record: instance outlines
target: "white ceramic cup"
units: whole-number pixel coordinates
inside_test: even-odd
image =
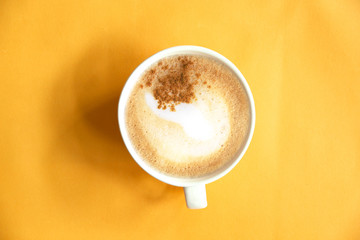
[[[207,202],[205,185],[222,177],[230,171],[240,160],[243,156],[249,145],[254,132],[255,120],[255,109],[253,97],[249,87],[244,77],[234,64],[227,59],[225,57],[214,51],[203,47],[193,46],[176,46],[159,52],[147,59],[137,67],[128,79],[122,91],[119,102],[118,109],[118,118],[121,134],[128,150],[136,162],[148,173],[159,180],[174,186],[183,187],[188,208],[193,209],[205,208],[207,206]],[[188,55],[186,54],[205,56],[213,58],[221,62],[230,68],[236,75],[244,87],[248,97],[250,105],[250,124],[249,131],[244,144],[237,154],[228,164],[214,172],[204,176],[198,177],[176,177],[167,175],[157,170],[142,159],[132,144],[129,137],[125,122],[125,113],[126,105],[133,88],[144,72],[153,64],[161,59],[171,56],[178,55]]]

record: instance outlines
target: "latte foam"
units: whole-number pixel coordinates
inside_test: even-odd
[[[192,56],[178,56],[166,58],[155,64],[145,73],[134,88],[127,104],[126,111],[126,125],[132,143],[140,156],[154,168],[169,175],[189,177],[200,176],[213,172],[232,161],[243,144],[249,130],[249,104],[246,92],[234,73],[225,66],[212,59],[196,55]]]

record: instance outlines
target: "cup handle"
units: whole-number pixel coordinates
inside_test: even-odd
[[[207,201],[205,184],[200,184],[198,185],[191,186],[187,187],[184,187],[184,191],[186,200],[187,207],[190,209],[198,209],[205,208],[207,205]]]

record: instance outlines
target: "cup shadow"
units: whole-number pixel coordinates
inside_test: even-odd
[[[96,42],[74,63],[64,68],[56,81],[49,103],[49,118],[51,143],[49,143],[49,150],[44,161],[46,176],[58,191],[62,191],[65,197],[79,192],[94,191],[91,187],[87,186],[87,182],[94,178],[107,179],[149,202],[155,202],[173,195],[180,197],[182,189],[170,186],[155,179],[149,175],[137,165],[128,152],[121,138],[117,118],[117,109],[119,97],[124,84],[131,73],[147,56],[142,55],[141,46],[134,46],[118,39],[106,38]],[[78,201],[87,201],[78,196]],[[75,186],[74,181],[78,182]]]

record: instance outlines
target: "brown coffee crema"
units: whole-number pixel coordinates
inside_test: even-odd
[[[198,55],[181,55],[165,58],[155,63],[143,74],[133,89],[126,106],[126,127],[132,144],[137,152],[150,166],[167,175],[185,177],[199,177],[213,172],[234,160],[243,146],[249,133],[250,117],[250,110],[248,97],[244,88],[236,75],[226,66],[214,59]],[[192,134],[204,125],[209,126],[198,133]],[[152,108],[149,98],[156,102],[156,106]],[[205,134],[207,138],[196,138],[197,135]]]

